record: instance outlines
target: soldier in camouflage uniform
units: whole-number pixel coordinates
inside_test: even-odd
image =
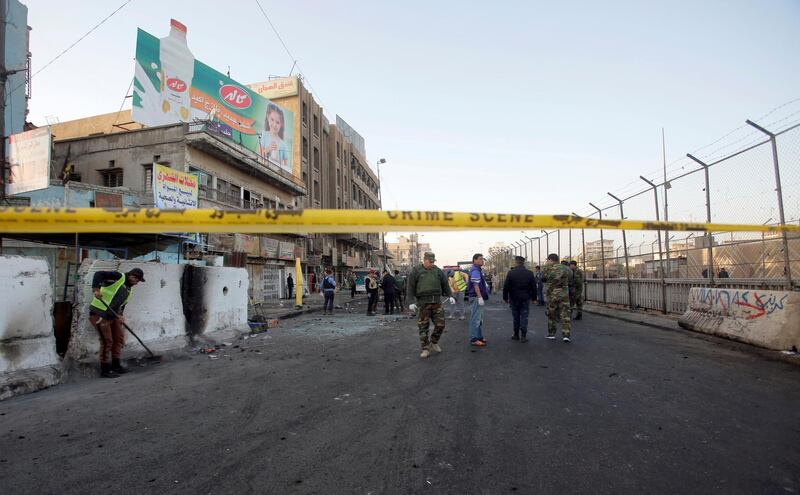
[[[423,258],[423,264],[414,268],[406,280],[407,296],[407,301],[411,302],[409,309],[417,313],[419,334],[422,349],[420,357],[427,358],[431,352],[442,353],[439,341],[445,327],[445,317],[441,302],[442,297],[448,297],[450,304],[455,304],[447,278],[440,268],[434,265],[435,257],[434,253],[426,252]],[[435,328],[429,339],[429,324],[432,320]]]
[[[584,281],[585,279],[583,271],[579,268],[576,261],[570,261],[569,265],[573,273],[574,282],[570,294],[570,315],[573,309],[577,310],[575,320],[582,320],[582,309],[583,297]]]
[[[556,333],[556,328],[559,321],[562,323],[562,334],[564,342],[570,342],[570,320],[569,297],[568,286],[569,288],[569,268],[559,263],[559,258],[558,254],[553,253],[548,255],[546,266],[543,273],[543,281],[545,285],[545,291],[547,303],[546,312],[548,319],[548,339],[555,339]]]

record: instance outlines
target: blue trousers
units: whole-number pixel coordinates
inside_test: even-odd
[[[482,325],[484,306],[479,306],[477,297],[471,300],[471,313],[469,322],[470,340],[472,343],[476,340],[483,340]]]
[[[520,331],[523,336],[527,334],[527,329],[529,317],[530,301],[526,299],[524,300],[517,300],[511,299],[509,303],[512,312],[513,322],[513,329],[514,335],[518,335]]]

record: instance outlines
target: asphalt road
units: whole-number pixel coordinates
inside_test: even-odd
[[[270,333],[235,342],[215,360],[200,354],[137,370],[116,380],[82,380],[0,403],[0,492],[9,494],[222,493],[456,493],[800,493],[800,369],[681,332],[658,330],[591,315],[573,325],[573,344],[545,340],[543,309],[533,308],[529,344],[510,341],[510,314],[501,303],[488,306],[485,334],[490,346],[477,350],[469,346],[465,321],[448,321],[441,354],[421,361],[414,321],[387,321],[362,315],[306,316],[285,323]]]

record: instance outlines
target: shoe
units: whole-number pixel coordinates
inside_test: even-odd
[[[117,374],[124,374],[128,372],[129,370],[121,365],[120,359],[116,358],[112,358],[111,371]]]
[[[527,336],[526,335],[522,335],[521,340],[522,343],[524,343],[528,342]]]
[[[424,358],[422,359],[429,357],[430,353],[430,351],[426,348],[422,350],[420,354],[420,358]]]
[[[117,373],[116,373],[111,369],[111,365],[108,363],[101,363],[101,377],[106,378],[114,378],[118,377]]]
[[[466,319],[465,316],[461,316],[460,315],[459,320],[464,320]]]
[[[575,316],[575,320],[582,320],[582,313],[578,313],[576,317]]]
[[[476,340],[471,342],[471,345],[478,347],[482,347],[486,346],[485,342],[484,342],[481,340]]]
[[[568,336],[564,336],[562,340],[566,343],[570,343],[571,341],[570,337]]]
[[[442,349],[438,343],[431,343],[430,345],[430,349],[432,352],[441,353],[442,351]]]
[[[480,338],[482,339],[477,339],[480,340],[484,345],[488,344],[488,341],[484,338]]]
[[[511,338],[511,340],[516,340],[514,341],[520,340],[520,339],[519,335],[515,333]]]
[[[546,338],[550,340],[554,340],[556,338],[555,335],[547,335]]]

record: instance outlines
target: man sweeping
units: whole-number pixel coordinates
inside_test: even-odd
[[[98,330],[100,341],[100,353],[101,377],[112,378],[129,371],[121,365],[120,358],[125,342],[125,331],[123,327],[124,319],[123,315],[125,307],[132,294],[132,288],[140,282],[145,282],[143,271],[137,267],[126,273],[115,271],[99,271],[95,273],[92,282],[92,290],[95,296],[92,300],[90,306],[90,323]]]

